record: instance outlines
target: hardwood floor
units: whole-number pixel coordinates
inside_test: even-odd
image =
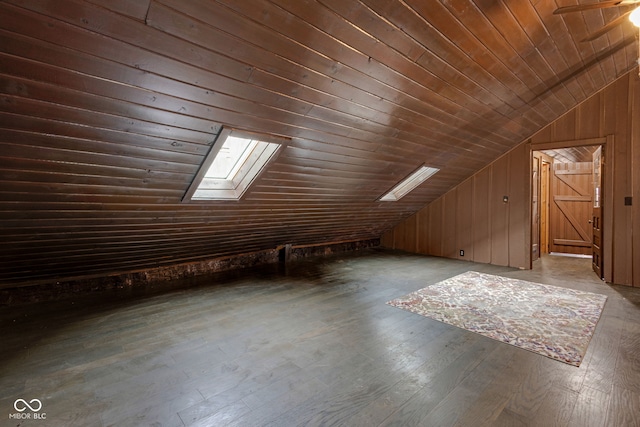
[[[250,271],[233,272],[151,289],[111,291],[54,302],[0,308],[0,426],[301,426],[640,426],[640,289],[605,285],[590,272],[590,260],[546,256],[529,271],[375,249],[345,256],[301,261],[284,267],[270,266]],[[468,270],[473,270],[606,294],[609,298],[582,365],[578,368],[386,305],[386,301]],[[17,399],[40,399],[45,420],[9,418]]]

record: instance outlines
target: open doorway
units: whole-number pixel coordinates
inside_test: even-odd
[[[602,145],[585,145],[536,150],[532,151],[532,244],[531,253],[533,262],[541,256],[552,255],[591,258],[594,272],[602,279],[602,255],[601,204],[603,199],[602,188]]]

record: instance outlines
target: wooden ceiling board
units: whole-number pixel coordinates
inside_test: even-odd
[[[269,249],[288,243],[300,246],[377,237],[627,72],[636,72],[637,30],[627,21],[589,43],[579,41],[629,9],[609,9],[553,16],[557,3],[551,0],[494,1],[488,0],[253,0],[240,2],[231,0],[5,0],[0,2],[0,237],[0,287],[117,273]],[[239,201],[185,202],[181,201],[220,131],[224,126],[286,138],[288,142]],[[378,202],[379,198],[424,163],[441,171],[398,202]],[[589,153],[555,153],[570,159]],[[586,122],[580,132],[595,131]]]
[[[582,146],[578,147],[572,147],[549,150],[544,150],[541,152],[553,158],[555,162],[566,163],[593,162],[593,154],[598,147],[599,146]]]

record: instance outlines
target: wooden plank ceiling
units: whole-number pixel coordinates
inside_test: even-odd
[[[456,0],[442,1],[406,0],[6,0],[0,2],[0,219],[2,237],[0,287],[149,268],[271,248],[288,243],[298,245],[375,238],[637,65],[636,29],[627,21],[591,43],[580,40],[629,9],[618,8],[552,16],[553,9],[577,0]],[[222,126],[288,137],[292,141],[239,201],[182,204],[181,199]],[[377,202],[379,197],[422,164],[442,169],[432,179],[398,202]]]
[[[553,158],[554,162],[564,163],[593,162],[593,154],[596,150],[598,146],[582,146],[580,147],[574,147],[550,150],[544,150],[541,152]]]

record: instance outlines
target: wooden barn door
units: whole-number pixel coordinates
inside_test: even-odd
[[[602,149],[600,146],[593,154],[593,193],[592,232],[592,268],[599,278],[603,279],[602,236],[602,176],[602,167],[603,163],[602,154]]]
[[[578,163],[554,163],[551,182],[550,233],[550,252],[555,252],[586,255],[592,255],[592,224],[593,206],[592,202],[593,196],[593,169],[592,162],[582,162]]]

